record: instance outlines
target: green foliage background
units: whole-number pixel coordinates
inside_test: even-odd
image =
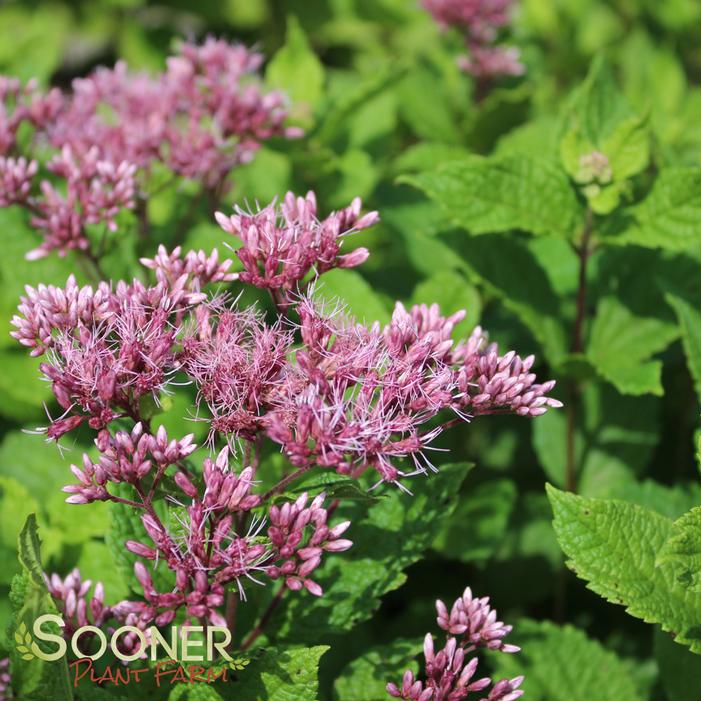
[[[416,481],[414,500],[393,494],[393,505],[355,503],[359,548],[332,560],[323,575],[328,597],[313,605],[305,598],[283,607],[269,635],[269,645],[305,644],[309,651],[285,653],[277,666],[312,665],[297,693],[284,686],[269,659],[258,660],[257,684],[230,698],[312,698],[316,692],[313,668],[321,654],[318,697],[343,701],[383,698],[383,686],[410,664],[426,631],[435,629],[433,599],[453,600],[467,584],[479,595],[489,594],[503,619],[514,624],[523,655],[489,661],[504,675],[525,671],[527,698],[554,701],[593,699],[701,700],[701,658],[686,649],[701,650],[701,516],[691,509],[701,504],[696,442],[701,402],[701,4],[693,0],[521,0],[509,41],[522,50],[526,76],[498,81],[483,100],[454,63],[461,41],[449,32],[442,35],[415,0],[211,0],[25,2],[0,4],[0,72],[63,87],[95,66],[124,58],[134,69],[159,70],[175,39],[209,33],[258,45],[267,56],[266,83],[287,90],[295,104],[294,119],[308,134],[300,141],[268,145],[237,175],[231,201],[265,202],[288,189],[317,191],[322,211],[347,204],[357,194],[381,214],[383,223],[361,236],[372,255],[363,268],[326,275],[325,292],[342,296],[361,319],[387,321],[394,301],[439,302],[446,312],[467,308],[462,334],[479,322],[502,347],[536,354],[539,376],[555,378],[566,408],[533,421],[509,417],[484,418],[441,439],[455,462],[431,482]],[[45,569],[64,573],[77,564],[88,578],[103,580],[109,601],[129,596],[129,566],[115,566],[115,543],[130,525],[102,503],[79,509],[62,504],[69,463],[89,444],[75,445],[65,458],[23,429],[45,423],[43,402],[52,409],[48,387],[37,381],[37,365],[8,338],[9,320],[24,284],[61,283],[79,267],[72,258],[26,262],[22,256],[37,243],[21,212],[0,209],[0,415],[0,621],[11,624],[9,587],[22,568],[17,558],[17,538],[27,513],[37,512]],[[172,192],[152,202],[153,244],[173,242],[183,204]],[[220,247],[223,235],[204,209],[189,214],[185,246]],[[114,277],[132,276],[137,269],[134,241],[127,232],[106,267]],[[612,175],[597,182],[581,168],[581,157],[595,149],[608,156]],[[577,324],[580,265],[577,248],[589,247],[582,324]],[[185,433],[193,429],[179,417],[179,396],[163,419],[169,431]],[[253,593],[250,610],[265,604],[265,594]],[[196,698],[181,688],[171,698]],[[565,557],[591,590],[565,566]],[[552,511],[543,485],[551,483]]]

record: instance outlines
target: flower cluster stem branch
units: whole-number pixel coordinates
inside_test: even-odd
[[[266,492],[262,498],[261,502],[265,503],[272,497],[284,491],[285,488],[292,482],[310,469],[308,465],[300,468],[282,478],[276,485]]]
[[[247,650],[263,632],[265,628],[284,595],[286,588],[284,584],[282,584],[262,615],[259,622],[243,642],[241,646],[241,651]]]

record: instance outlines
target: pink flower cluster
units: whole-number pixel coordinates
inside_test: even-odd
[[[122,210],[133,208],[136,187],[135,176],[136,167],[125,160],[115,165],[112,161],[100,159],[98,147],[93,147],[83,155],[76,158],[70,146],[66,145],[57,156],[47,163],[47,170],[65,181],[65,197],[47,180],[41,181],[41,196],[33,199],[30,206],[34,213],[32,224],[44,237],[42,244],[26,256],[29,260],[47,256],[53,249],[63,256],[71,249],[88,250],[90,246],[86,230],[87,225],[104,224],[108,231],[117,231],[116,218]]]
[[[177,54],[167,59],[166,71],[157,75],[130,72],[122,61],[112,69],[100,68],[86,78],[74,81],[72,94],[66,96],[63,108],[47,133],[53,145],[71,144],[77,151],[86,151],[99,143],[105,157],[114,161],[124,159],[146,170],[156,160],[163,162],[175,172],[183,176],[204,181],[210,187],[217,188],[233,167],[250,159],[263,141],[277,135],[290,137],[298,135],[298,131],[284,126],[287,113],[285,96],[278,92],[263,94],[257,76],[263,56],[240,45],[209,38],[201,45],[184,42],[180,44]]]
[[[502,355],[478,326],[468,339],[454,344],[451,332],[466,312],[443,316],[437,305],[418,305],[408,310],[398,302],[389,325],[366,327],[344,317],[340,310],[325,309],[315,301],[315,293],[301,294],[297,288],[284,290],[280,311],[298,314],[300,346],[295,346],[295,333],[283,315],[271,325],[256,310],[229,305],[221,295],[209,301],[202,290],[207,284],[232,281],[231,262],[200,251],[184,254],[177,247],[170,255],[162,246],[154,258],[141,261],[156,272],[157,284],[150,288],[139,282],[79,288],[71,277],[65,289],[50,287],[28,288],[15,318],[13,336],[37,355],[49,352],[40,370],[52,383],[55,396],[66,414],[48,427],[49,437],[57,438],[85,421],[97,431],[123,416],[141,421],[141,399],[149,395],[157,402],[176,372],[184,372],[197,387],[197,407],[209,414],[211,445],[218,435],[251,441],[264,436],[279,444],[292,465],[303,470],[320,465],[357,478],[370,467],[385,481],[397,483],[400,477],[435,469],[427,456],[431,441],[446,427],[461,419],[497,413],[537,416],[562,403],[549,396],[555,382],[538,383],[532,369],[533,355],[523,359],[512,351]],[[335,233],[376,218],[376,214],[361,216],[356,203],[329,218]],[[287,197],[286,212],[305,210],[303,230],[311,222],[310,197],[304,200]],[[287,273],[283,264],[284,285],[298,284],[307,272]],[[336,259],[336,252],[316,266],[326,271]],[[444,411],[457,417],[444,423],[434,422]],[[397,463],[409,459],[414,469],[405,472]]]
[[[53,89],[45,93],[40,92],[35,81],[31,81],[23,86],[19,80],[0,75],[0,156],[6,156],[14,150],[17,144],[17,134],[22,124],[29,124],[37,129],[44,129],[54,120],[61,106],[62,101],[60,91]]]
[[[303,493],[295,502],[285,504],[281,507],[274,505],[270,508],[269,516],[271,524],[268,534],[275,557],[279,562],[268,569],[268,575],[274,579],[284,576],[285,586],[289,589],[295,591],[303,587],[316,596],[321,596],[323,592],[321,586],[308,577],[319,566],[324,552],[342,552],[352,547],[352,541],[339,537],[350,527],[350,521],[344,521],[329,529],[327,523],[328,511],[322,507],[325,497],[323,493],[314,498],[309,506],[307,493]]]
[[[0,701],[11,701],[14,697],[12,689],[12,679],[10,671],[10,662],[9,658],[2,658],[0,661]]]
[[[188,274],[184,274],[170,287],[164,282],[148,288],[135,279],[131,284],[119,282],[114,289],[104,282],[95,289],[89,286],[79,288],[72,275],[64,289],[51,286],[27,287],[17,315],[11,320],[16,329],[12,334],[21,344],[32,348],[32,355],[40,355],[48,351],[47,361],[41,364],[42,373],[51,381],[54,394],[67,416],[53,422],[48,429],[49,437],[57,438],[87,420],[92,429],[101,429],[120,416],[128,416],[140,421],[140,399],[148,394],[156,399],[179,366],[174,348],[183,317],[190,306],[204,300],[204,293],[187,291]]]
[[[144,598],[104,607],[101,586],[88,601],[88,585],[75,574],[50,580],[50,588],[62,611],[79,625],[91,616],[96,625],[119,621],[140,627],[167,625],[178,617],[235,628],[236,602],[244,599],[244,582],[278,581],[269,609],[241,645],[245,650],[257,636],[286,591],[323,595],[317,571],[328,554],[343,552],[353,545],[344,535],[351,522],[328,523],[338,501],[325,505],[325,494],[287,493],[290,483],[315,467],[332,469],[345,476],[359,478],[370,468],[384,481],[400,485],[400,478],[436,469],[427,457],[433,439],[451,425],[495,412],[534,417],[561,403],[549,396],[554,382],[537,383],[531,355],[523,360],[513,352],[502,355],[478,327],[467,340],[454,343],[453,332],[465,311],[444,316],[437,305],[396,306],[390,324],[365,326],[318,302],[314,277],[336,266],[354,265],[368,255],[365,249],[340,255],[342,237],[375,222],[377,213],[361,215],[359,200],[319,223],[312,193],[305,198],[286,197],[278,215],[275,203],[256,216],[237,215],[223,222],[245,240],[239,257],[245,268],[239,279],[270,290],[277,308],[274,321],[222,293],[209,296],[206,286],[233,282],[232,260],[220,260],[217,253],[160,249],[142,262],[157,278],[151,286],[138,280],[80,287],[72,276],[64,288],[49,286],[27,287],[14,319],[13,337],[45,361],[39,366],[63,412],[43,431],[54,440],[82,425],[96,432],[97,459],[84,454],[81,466],[70,466],[76,482],[65,487],[69,504],[112,501],[140,513],[142,533],[124,544],[137,559],[134,568]],[[395,694],[405,698],[457,699],[486,687],[483,680],[473,681],[475,666],[464,657],[478,646],[512,653],[516,648],[502,641],[511,629],[498,620],[485,599],[474,599],[468,589],[450,610],[438,603],[439,625],[451,634],[445,648],[434,655],[432,638],[426,644],[427,682],[418,682],[409,674]],[[163,426],[151,429],[154,410],[173,385],[191,381],[196,393],[190,418],[209,422],[208,455],[198,459],[192,435],[173,439]],[[277,483],[265,490],[259,487],[259,466],[268,449],[278,447],[289,462]],[[517,679],[494,685],[488,701],[511,701],[519,696]],[[69,179],[85,165],[66,149],[56,170]],[[111,217],[111,191],[105,191],[99,216]],[[137,647],[139,635],[123,639],[124,648]],[[168,519],[155,502],[166,501]]]
[[[521,75],[524,71],[524,66],[520,63],[518,49],[494,45],[498,30],[509,24],[510,19],[509,15],[513,0],[422,0],[423,5],[431,14],[439,25],[444,28],[455,27],[462,33],[469,55],[459,58],[459,65],[466,72],[478,78],[491,78],[504,75]]]
[[[112,607],[104,605],[104,588],[101,582],[96,583],[92,596],[87,597],[92,584],[91,580],[82,580],[80,571],[76,568],[63,579],[57,573],[45,577],[47,588],[54,601],[65,624],[63,631],[65,638],[70,638],[76,630],[84,626],[104,627],[110,636],[116,628],[124,625],[138,628],[143,631],[144,639],[149,640],[149,632],[134,615],[125,610],[123,606],[117,605]],[[141,643],[139,636],[133,630],[119,636],[117,643],[121,653],[127,655],[138,654]],[[92,632],[80,636],[84,648],[89,646]],[[147,654],[143,650],[142,658]]]
[[[455,324],[465,315],[463,311],[443,318],[437,305],[418,305],[408,311],[398,302],[390,324],[383,330],[376,324],[368,330],[333,313],[326,314],[307,298],[296,306],[301,319],[302,347],[295,352],[295,363],[287,372],[275,395],[273,408],[265,420],[268,436],[280,444],[291,462],[298,467],[320,465],[357,477],[369,467],[375,469],[383,481],[397,482],[398,478],[435,469],[425,454],[431,442],[441,431],[443,426],[423,427],[444,410],[454,411],[458,418],[505,412],[537,417],[549,407],[561,407],[559,400],[546,396],[555,383],[535,384],[535,375],[529,372],[534,358],[521,359],[512,352],[500,357],[495,345],[486,346],[481,329],[477,328],[469,340],[454,347],[451,334]],[[414,468],[412,473],[401,472],[394,462],[410,457]]]
[[[162,163],[179,176],[198,180],[206,190],[219,195],[226,190],[226,179],[233,168],[252,159],[262,142],[276,136],[299,137],[299,130],[286,127],[287,105],[285,96],[278,92],[263,93],[257,74],[263,56],[240,45],[209,38],[201,45],[182,42],[176,55],[168,58],[166,71],[157,75],[130,72],[122,61],[112,69],[99,68],[86,78],[74,80],[70,93],[62,94],[56,89],[42,94],[32,82],[24,87],[16,80],[0,77],[0,208],[19,203],[32,213],[32,224],[44,237],[42,244],[28,255],[33,259],[55,250],[64,255],[70,250],[88,251],[91,247],[87,227],[103,223],[110,232],[116,229],[119,212],[134,208],[137,199],[145,197],[153,164]],[[44,178],[33,188],[40,165],[26,154],[18,154],[17,131],[22,123],[32,124],[37,155],[46,151],[46,141],[60,153],[44,165],[53,178]]]
[[[220,609],[224,602],[226,587],[233,583],[237,586],[240,598],[244,598],[243,577],[260,584],[254,575],[276,579],[283,577],[287,588],[294,591],[304,588],[318,597],[323,589],[308,576],[321,564],[322,552],[341,552],[351,547],[353,542],[339,537],[350,526],[347,521],[331,528],[327,524],[328,512],[322,507],[324,495],[318,495],[307,508],[307,493],[293,502],[270,506],[268,513],[270,524],[265,538],[259,535],[265,524],[261,519],[253,519],[247,532],[240,529],[249,511],[261,505],[261,496],[252,492],[255,484],[253,467],[246,467],[237,475],[229,466],[228,448],[224,448],[214,461],[207,457],[204,462],[202,490],[196,484],[197,480],[184,466],[184,459],[196,449],[189,436],[179,441],[169,440],[162,426],[155,435],[147,433],[139,423],[130,434],[119,432],[113,438],[104,430],[95,442],[101,455],[96,465],[85,455],[83,469],[71,466],[79,484],[65,487],[71,495],[66,501],[78,504],[110,499],[141,509],[144,534],[150,542],[128,540],[125,545],[130,552],[157,565],[161,561],[173,574],[174,587],[159,592],[149,569],[140,561],[135,562],[135,574],[143,589],[145,601],[123,601],[112,608],[122,618],[132,617],[143,628],[154,622],[158,626],[170,624],[181,607],[191,619],[206,620],[216,625],[226,625]],[[180,492],[191,501],[178,519],[177,528],[167,527],[151,505],[151,498],[163,481],[173,479],[169,493]],[[140,501],[127,500],[107,491],[108,483],[131,485]],[[69,600],[82,597],[86,585]],[[166,474],[170,467],[177,468],[173,475]],[[95,594],[102,601],[101,590]]]
[[[233,216],[216,213],[217,221],[226,232],[240,238],[244,245],[235,251],[245,269],[239,276],[242,281],[260,288],[295,290],[311,271],[319,275],[333,268],[351,268],[363,263],[369,255],[368,249],[358,248],[347,254],[339,254],[344,237],[374,225],[380,219],[376,211],[360,216],[362,202],[358,197],[345,209],[332,213],[322,221],[317,218],[317,206],[315,194],[309,191],[305,197],[297,197],[289,191],[281,203],[274,202],[255,214],[247,214],[238,208]]]
[[[393,683],[387,683],[387,692],[391,697],[416,701],[456,701],[486,690],[493,683],[489,676],[473,680],[478,666],[478,657],[466,658],[479,647],[485,647],[507,653],[515,653],[521,649],[516,646],[503,644],[502,640],[511,630],[511,626],[506,626],[496,620],[496,613],[488,605],[488,598],[474,599],[469,586],[460,598],[456,600],[449,615],[445,605],[440,600],[436,602],[439,626],[450,633],[443,648],[436,653],[432,634],[428,633],[424,639],[425,681],[417,680],[410,669],[405,672],[400,686]],[[520,676],[512,679],[503,679],[494,684],[488,694],[479,701],[514,701],[525,693],[518,688],[524,679]],[[462,635],[460,640],[452,635]]]

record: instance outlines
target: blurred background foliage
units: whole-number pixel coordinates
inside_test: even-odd
[[[522,622],[522,638],[534,647],[526,659],[528,699],[577,699],[573,685],[582,669],[592,664],[605,688],[607,664],[628,678],[639,699],[701,700],[701,671],[697,658],[589,591],[564,567],[543,485],[566,486],[567,440],[574,442],[577,490],[583,495],[624,498],[674,518],[701,501],[695,438],[701,407],[680,339],[680,325],[665,293],[681,291],[691,306],[701,301],[701,226],[683,250],[613,246],[597,250],[591,261],[588,312],[597,320],[610,313],[608,336],[598,342],[616,353],[619,363],[649,363],[653,381],[632,388],[611,380],[604,363],[568,353],[573,333],[578,257],[562,238],[513,232],[475,237],[456,227],[442,208],[397,178],[472,154],[522,153],[539,158],[557,158],[564,103],[586,76],[594,56],[604,51],[634,112],[647,118],[652,136],[650,165],[624,196],[632,200],[664,166],[701,166],[701,4],[695,0],[523,0],[517,5],[509,41],[521,49],[526,75],[500,80],[479,100],[472,80],[456,67],[460,38],[440,31],[415,0],[101,0],[0,3],[0,72],[65,88],[94,67],[123,59],[133,68],[160,70],[175,40],[211,34],[257,46],[267,57],[266,84],[286,90],[294,103],[293,120],[307,131],[303,140],[267,143],[252,163],[240,169],[225,203],[266,201],[289,190],[316,189],[323,213],[359,195],[382,215],[382,223],[361,237],[372,255],[362,268],[325,275],[324,293],[341,295],[360,318],[388,320],[394,301],[439,302],[446,312],[467,308],[462,334],[480,322],[502,346],[537,355],[539,375],[560,381],[556,395],[567,403],[576,389],[577,417],[554,411],[533,422],[510,417],[479,420],[443,440],[455,459],[474,462],[453,515],[433,533],[433,547],[425,559],[407,569],[407,582],[386,597],[374,618],[338,639],[322,660],[323,698],[373,698],[382,646],[404,640],[403,656],[413,655],[425,631],[433,629],[433,599],[453,600],[468,583],[478,595],[490,594],[503,619],[517,624],[523,618],[570,623],[585,633]],[[110,601],[128,595],[128,584],[114,567],[105,536],[111,526],[107,505],[96,504],[79,512],[62,502],[69,464],[85,446],[72,446],[65,457],[24,430],[45,423],[43,403],[49,401],[50,389],[37,381],[37,365],[8,338],[9,320],[24,284],[61,283],[79,268],[71,257],[28,262],[22,256],[37,243],[21,212],[1,209],[0,302],[0,413],[3,417],[0,460],[0,617],[6,616],[8,584],[16,567],[15,539],[27,512],[38,512],[48,569],[64,572],[78,564],[86,577],[103,580]],[[221,246],[223,236],[206,209],[183,213],[177,192],[166,192],[152,202],[153,246],[174,241],[176,224],[187,216],[183,242],[189,247]],[[136,254],[128,233],[106,267],[114,277],[137,275]],[[179,418],[185,398],[177,395],[163,418],[169,431],[187,433],[194,425]],[[561,644],[574,650],[557,673],[537,667],[553,660]],[[620,301],[614,311],[599,303],[613,295]],[[538,683],[555,675],[562,684]]]

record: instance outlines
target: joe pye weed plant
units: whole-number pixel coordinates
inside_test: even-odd
[[[282,12],[272,0],[247,16],[232,6],[117,13],[96,2],[119,41],[81,64],[90,8],[65,15],[78,49],[23,63],[0,61],[0,218],[7,255],[0,262],[0,307],[4,315],[0,464],[0,582],[5,596],[0,699],[295,699],[452,701],[701,699],[697,440],[701,379],[700,137],[694,7],[663,10],[638,2],[552,4],[447,0],[290,4]],[[243,36],[255,49],[218,36]]]

